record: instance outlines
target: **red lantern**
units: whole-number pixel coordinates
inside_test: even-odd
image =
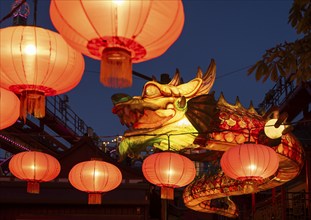
[[[0,63],[5,64],[0,66],[0,86],[21,95],[20,97],[21,103],[21,117],[25,119],[28,113],[32,114],[36,117],[44,117],[45,113],[45,96],[51,96],[63,93],[68,91],[75,87],[81,80],[84,69],[84,60],[82,55],[70,47],[59,34],[45,29],[33,26],[15,26],[0,29]]]
[[[19,110],[20,102],[17,96],[12,92],[2,88],[0,88],[0,130],[8,127],[15,123],[19,116]]]
[[[91,160],[93,161],[88,161],[79,163],[74,166],[71,170],[69,174],[69,180],[72,185],[77,189],[89,193],[88,200],[88,204],[101,204],[101,194],[104,192],[110,191],[114,189],[119,186],[122,180],[122,175],[119,169],[115,166],[109,163],[101,161],[95,160]]]
[[[136,63],[152,59],[161,55],[175,42],[181,33],[184,22],[184,14],[182,0],[166,1],[136,0],[137,1],[119,0],[73,0],[69,1],[57,0],[51,0],[50,11],[51,19],[55,27],[70,45],[87,56],[102,61],[101,66],[101,74],[100,79],[103,84],[110,87],[129,87],[132,83],[132,62]]]
[[[161,199],[174,199],[174,188],[182,187],[190,183],[194,179],[196,172],[194,163],[188,158],[173,152],[162,152],[160,153],[156,153],[147,157],[144,161],[142,166],[142,170],[145,177],[149,182],[156,185],[161,187]]]
[[[15,155],[11,159],[9,163],[9,169],[12,174],[16,177],[23,180],[27,181],[27,193],[39,193],[39,182],[45,182],[50,181],[57,177],[60,171],[60,165],[57,159],[48,154],[40,152],[32,151],[28,151],[26,152],[22,152]]]
[[[256,189],[256,184],[262,182],[266,178],[270,177],[277,171],[279,164],[279,159],[276,153],[273,149],[263,145],[257,144],[242,144],[231,148],[224,153],[221,159],[221,166],[225,174],[230,177],[234,179],[243,181],[247,181],[252,184],[255,184],[252,190]]]

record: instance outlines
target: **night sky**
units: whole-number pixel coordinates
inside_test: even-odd
[[[274,86],[273,82],[256,82],[254,75],[247,76],[247,68],[260,59],[265,50],[285,41],[295,41],[298,37],[293,28],[287,23],[289,10],[293,1],[281,0],[254,1],[250,0],[238,1],[191,1],[184,1],[185,23],[182,34],[166,53],[159,57],[149,61],[133,65],[133,70],[148,76],[154,75],[159,80],[162,73],[169,73],[172,77],[178,67],[185,83],[195,77],[198,66],[205,72],[211,59],[215,59],[217,67],[217,78],[212,89],[216,91],[216,100],[222,91],[229,103],[234,103],[236,96],[239,96],[241,103],[248,108],[251,99],[256,107],[263,99],[265,94]],[[83,78],[79,85],[68,93],[70,107],[100,136],[107,136],[122,135],[126,128],[120,124],[117,116],[111,113],[112,103],[110,97],[116,93],[126,93],[130,95],[141,95],[142,89],[146,81],[133,75],[133,87],[125,89],[113,89],[104,87],[99,81],[100,61],[85,57],[86,65]],[[55,31],[49,17],[49,0],[38,0],[37,25]],[[0,0],[0,17],[2,18],[9,13],[13,0]],[[2,28],[12,25],[12,19],[8,19],[1,24]],[[30,13],[28,24],[32,25],[33,13]],[[29,0],[31,8],[34,1]]]

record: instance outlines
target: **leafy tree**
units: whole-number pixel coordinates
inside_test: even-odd
[[[293,42],[287,42],[281,43],[272,48],[268,49],[262,57],[263,58],[255,63],[248,71],[248,75],[255,73],[256,80],[259,81],[261,78],[264,83],[269,77],[273,81],[277,81],[280,76],[294,80],[298,83],[310,80],[311,76],[311,0],[294,0],[294,1],[289,13],[288,21],[291,25],[301,37],[301,38]]]

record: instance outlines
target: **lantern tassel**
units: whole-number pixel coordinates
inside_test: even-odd
[[[168,187],[161,187],[161,199],[165,199],[174,200],[174,188]]]
[[[242,180],[243,181],[244,187],[243,186],[243,191],[245,194],[257,192],[258,190],[258,186],[262,181],[263,180],[255,179],[247,179],[243,180],[241,179],[243,178],[238,178],[238,180]]]
[[[35,194],[39,194],[40,190],[40,186],[38,182],[27,182],[27,192],[30,193]]]
[[[107,48],[103,50],[101,63],[100,78],[101,83],[108,87],[117,88],[124,88],[132,86],[132,64],[131,53],[127,50],[120,48],[115,47],[113,48]]]
[[[102,196],[102,194],[100,193],[89,193],[88,196],[88,204],[101,204]]]
[[[37,118],[43,118],[45,115],[45,96],[43,92],[37,91],[24,91],[21,93],[20,100],[21,103],[20,108],[20,118],[24,120],[25,123],[27,117],[27,113],[32,114]]]

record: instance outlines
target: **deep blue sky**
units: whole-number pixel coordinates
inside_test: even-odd
[[[262,101],[266,92],[275,84],[269,81],[265,83],[255,81],[255,75],[247,76],[247,66],[254,64],[266,50],[284,41],[292,41],[298,38],[293,28],[287,23],[289,10],[293,1],[285,0],[278,0],[256,1],[250,0],[238,1],[234,0],[230,1],[213,0],[207,1],[184,0],[185,22],[183,31],[180,37],[166,53],[156,59],[133,65],[133,70],[149,76],[153,75],[160,79],[160,73],[168,73],[172,76],[178,67],[185,82],[194,78],[199,65],[205,72],[212,57],[215,59],[217,67],[217,78],[212,90],[216,90],[216,98],[223,92],[227,100],[231,103],[235,103],[235,97],[239,96],[241,103],[248,107],[250,100],[256,106]],[[121,125],[118,118],[111,113],[112,104],[110,98],[113,94],[122,92],[132,95],[141,95],[142,90],[145,80],[134,76],[132,88],[124,89],[113,89],[104,87],[99,81],[100,61],[85,57],[86,65],[85,72],[82,80],[78,86],[68,93],[70,107],[85,121],[87,125],[93,128],[98,135],[105,136],[122,135],[126,128]],[[49,14],[49,0],[38,0],[37,25],[51,30],[55,30],[50,21]],[[0,18],[9,13],[12,0],[0,0]],[[1,24],[1,28],[11,25],[12,19]],[[32,13],[28,23],[32,24]],[[31,6],[33,1],[29,0]]]

